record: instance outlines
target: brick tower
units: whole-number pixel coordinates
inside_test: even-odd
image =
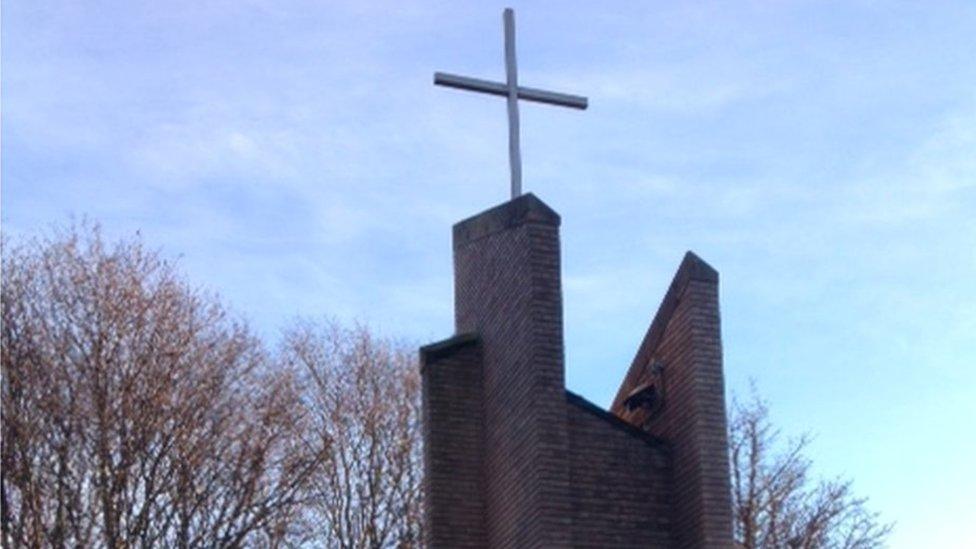
[[[533,195],[527,194],[461,222],[454,226],[456,336],[422,348],[427,541],[431,548],[656,547],[731,547],[731,512],[718,308],[718,273],[692,253],[687,254],[608,412],[565,389],[558,214]]]

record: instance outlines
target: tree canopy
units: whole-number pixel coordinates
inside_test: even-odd
[[[0,479],[2,545],[12,547],[276,547],[308,545],[340,548],[419,547],[423,541],[419,372],[412,346],[377,336],[364,326],[350,328],[331,322],[295,321],[272,350],[216,298],[189,285],[169,263],[135,239],[108,245],[97,227],[84,225],[15,245],[3,241],[0,358],[2,365],[2,473]],[[733,407],[729,426],[735,537],[742,548],[867,549],[882,546],[891,529],[853,493],[849,480],[813,480],[810,460],[804,456],[809,437],[783,441],[770,424],[766,404],[757,397]]]

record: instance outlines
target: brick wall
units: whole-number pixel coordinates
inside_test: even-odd
[[[673,548],[670,525],[670,476],[669,457],[665,443],[632,426],[577,395],[567,393],[570,451],[570,476],[573,507],[573,546],[580,548]]]
[[[545,548],[554,547],[731,547],[731,511],[718,302],[718,274],[690,252],[683,261],[609,412],[565,391],[559,245],[559,216],[530,193],[459,223],[454,228],[456,332],[462,335],[422,349],[428,546],[440,548],[465,547]],[[622,402],[634,388],[653,379],[663,399],[649,411],[627,410]]]
[[[456,331],[478,333],[483,343],[484,420],[486,527],[490,547],[570,547],[571,533],[564,382],[558,215],[533,195],[527,194],[455,225],[454,231]]]
[[[726,548],[732,546],[727,431],[718,304],[718,273],[690,251],[685,257],[618,393],[611,410],[622,419],[668,441],[673,451],[673,527],[678,548]],[[663,382],[663,406],[652,418],[639,411],[627,411],[622,403],[631,390],[656,376]],[[650,365],[656,361],[664,367],[660,374],[653,373]]]
[[[482,361],[481,345],[476,336],[462,335],[421,348],[422,395],[425,476],[424,481],[425,529],[427,545],[431,547],[474,548],[487,547],[484,520],[485,515],[483,474]]]

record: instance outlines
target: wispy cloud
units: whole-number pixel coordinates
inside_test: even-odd
[[[696,250],[722,271],[724,324],[730,387],[752,375],[763,379],[786,424],[826,432],[817,460],[863,477],[866,491],[884,493],[883,510],[901,522],[915,520],[903,501],[949,501],[933,486],[910,493],[884,482],[908,470],[880,460],[860,463],[830,452],[860,430],[871,430],[891,452],[903,452],[903,439],[883,412],[914,383],[920,409],[935,409],[937,394],[959,404],[972,389],[976,220],[976,66],[972,62],[976,8],[961,4],[818,3],[801,1],[630,5],[609,10],[597,4],[517,6],[522,83],[590,96],[591,108],[585,113],[525,104],[522,129],[526,185],[562,213],[569,380],[595,400],[610,394],[643,331],[685,249]],[[450,223],[507,198],[505,105],[499,98],[432,87],[434,69],[501,79],[501,4],[219,1],[73,3],[44,0],[3,5],[3,231],[33,232],[74,213],[98,218],[112,235],[141,229],[149,242],[179,256],[192,278],[219,291],[269,335],[298,312],[361,319],[418,340],[451,332]],[[836,430],[831,407],[818,400],[825,383],[834,399],[857,398],[867,410]],[[942,453],[936,443],[913,450],[913,458],[935,471]],[[942,420],[932,411],[925,423],[938,437]],[[912,547],[914,529],[897,541]]]

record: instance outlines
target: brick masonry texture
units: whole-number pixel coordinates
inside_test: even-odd
[[[454,232],[456,331],[477,333],[482,339],[484,351],[483,363],[486,495],[488,542],[490,547],[567,547],[571,545],[568,465],[563,367],[562,317],[558,233],[559,217],[533,195],[526,195],[457,225]]]
[[[691,253],[685,258],[609,412],[565,390],[558,215],[535,196],[527,194],[454,225],[456,333],[461,335],[421,349],[424,415],[427,545],[438,548],[461,547],[731,547],[731,523],[716,272]],[[652,418],[624,409],[623,400],[634,387],[653,378],[663,389],[664,406]],[[653,360],[665,364],[659,380],[649,366]]]
[[[474,335],[463,335],[420,349],[423,387],[422,404],[423,408],[425,451],[425,527],[430,547],[486,548],[484,522],[483,447],[481,385],[482,358],[480,341]]]
[[[610,411],[671,443],[673,462],[673,527],[678,548],[732,547],[731,516],[727,433],[718,302],[718,273],[690,251],[685,257],[642,343]],[[655,361],[662,365],[663,408],[651,419],[638,412],[627,412],[622,401],[631,390],[655,376],[650,366]]]
[[[578,547],[603,547],[626,548],[671,547],[669,493],[669,458],[666,445],[570,392],[567,396],[567,409],[570,428],[570,458],[573,511],[572,516],[573,546]]]

